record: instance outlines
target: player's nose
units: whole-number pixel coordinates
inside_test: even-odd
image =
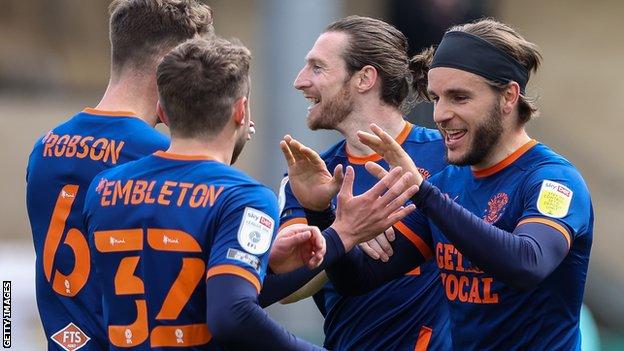
[[[306,88],[310,86],[310,81],[306,70],[306,66],[300,70],[293,84],[294,88],[298,90],[301,90]]]
[[[438,101],[434,106],[433,115],[433,119],[436,124],[442,124],[447,121],[453,118],[454,113],[452,109],[451,109],[445,104],[440,101]]]

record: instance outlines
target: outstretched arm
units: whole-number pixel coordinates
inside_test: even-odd
[[[419,193],[414,197],[414,201],[467,258],[483,270],[495,276],[507,284],[523,289],[530,289],[547,277],[561,262],[567,254],[569,247],[565,237],[560,231],[549,225],[537,222],[520,223],[511,233],[491,225],[456,203],[434,186],[427,182],[423,182]]]
[[[273,321],[263,309],[258,305],[256,288],[251,283],[240,277],[233,275],[218,275],[209,278],[206,285],[207,305],[207,323],[210,327],[212,335],[220,345],[230,350],[248,350],[252,349],[269,350],[322,350],[322,348],[298,338]]]
[[[512,233],[498,228],[482,220],[441,193],[439,189],[425,181],[420,177],[414,177],[413,180],[421,189],[412,199],[417,206],[437,225],[448,239],[452,241],[461,252],[480,268],[508,284],[520,288],[532,288],[550,274],[561,262],[567,254],[570,243],[566,237],[570,237],[569,231],[564,225],[549,219],[546,224],[535,221],[519,224]],[[365,132],[358,132],[359,139],[385,158],[391,166],[411,170],[416,168],[410,157],[389,135],[376,125],[371,125],[372,134]],[[379,178],[387,172],[374,163],[366,163],[367,170]]]

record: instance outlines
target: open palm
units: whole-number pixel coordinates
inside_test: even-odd
[[[315,151],[299,142],[287,134],[280,143],[280,146],[288,165],[288,169],[289,183],[294,195],[302,206],[308,209],[319,211],[326,209],[330,204],[332,199],[339,191],[343,176],[342,166],[338,165],[335,169],[333,175],[329,172],[325,163]]]
[[[375,124],[370,125],[373,134],[363,131],[358,131],[357,133],[359,140],[384,158],[391,168],[400,167],[406,172],[410,172],[414,175],[413,179],[413,183],[418,186],[422,183],[423,178],[414,162],[404,149],[385,131]],[[368,172],[380,179],[388,172],[377,164],[368,161],[365,167]]]

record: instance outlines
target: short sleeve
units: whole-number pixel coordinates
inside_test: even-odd
[[[234,188],[224,200],[211,248],[209,261],[207,267],[207,278],[221,274],[231,274],[239,276],[249,281],[260,291],[262,283],[266,274],[270,249],[277,230],[278,218],[277,200],[273,192],[267,188],[262,186]]]
[[[563,234],[570,245],[575,238],[591,231],[592,219],[592,206],[588,188],[578,171],[569,165],[549,165],[540,168],[530,174],[527,179],[523,190],[524,208],[518,226],[525,223],[538,222],[551,226]]]

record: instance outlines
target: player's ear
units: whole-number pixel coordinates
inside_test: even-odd
[[[162,123],[163,123],[167,126],[169,126],[169,121],[167,116],[166,113],[162,107],[161,103],[160,105],[160,100],[158,100],[157,103],[157,107],[156,111],[157,111],[158,120]]]
[[[358,92],[363,93],[373,88],[377,80],[378,74],[377,69],[370,65],[366,65],[356,73],[356,82],[355,82]]]
[[[501,110],[504,114],[508,114],[513,111],[515,106],[518,101],[520,94],[520,88],[518,82],[511,81],[503,91],[502,93],[501,106]]]
[[[247,97],[241,97],[234,102],[233,115],[234,120],[236,124],[240,126],[245,124],[245,118],[247,111],[247,107],[248,101]]]

